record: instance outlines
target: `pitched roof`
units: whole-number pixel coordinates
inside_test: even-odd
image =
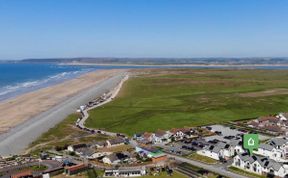
[[[112,153],[114,154],[111,154],[105,157],[107,158],[112,162],[117,161],[115,160],[119,160],[119,159],[116,154],[117,153]]]
[[[258,121],[261,122],[269,121],[270,122],[275,122],[273,123],[278,122],[279,119],[277,117],[273,116],[262,116],[258,118]]]
[[[165,135],[166,133],[166,131],[161,130],[157,130],[155,133],[156,138],[157,137],[161,137]]]
[[[282,164],[275,161],[266,157],[256,156],[257,155],[250,156],[249,154],[245,153],[238,155],[240,158],[242,160],[246,162],[248,161],[251,164],[255,162],[256,160],[262,167],[270,169],[271,167],[274,170],[278,171],[282,166]]]
[[[72,145],[72,148],[75,150],[80,148],[84,148],[87,147],[87,144],[75,144],[77,145]]]
[[[281,128],[279,126],[275,125],[268,125],[263,127],[269,131],[276,132],[282,131],[281,130]]]
[[[288,140],[286,138],[282,137],[275,137],[277,138],[272,138],[271,141],[270,139],[268,143],[271,145],[280,146],[284,145],[284,144],[288,143]]]
[[[125,141],[121,138],[116,138],[114,139],[108,140],[108,142],[112,145],[121,144],[119,143],[124,143]]]
[[[174,128],[169,131],[173,134],[176,134],[178,132],[183,132],[184,133],[189,132],[192,130],[189,128]]]
[[[261,144],[260,143],[259,148],[263,148],[261,149],[272,151],[274,147],[269,144]]]
[[[88,166],[83,163],[81,164],[80,164],[68,167],[65,167],[65,169],[70,171],[74,171],[85,168]]]

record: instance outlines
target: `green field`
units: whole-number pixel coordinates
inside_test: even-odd
[[[138,132],[150,131],[154,131],[158,129],[169,129],[174,127],[195,126],[218,123],[235,120],[251,118],[264,115],[287,111],[288,101],[288,71],[282,70],[214,70],[206,69],[198,70],[194,69],[162,70],[149,70],[147,74],[140,74],[135,77],[131,77],[124,85],[118,97],[114,101],[94,110],[90,111],[90,117],[86,122],[88,127],[103,128],[112,131],[124,133],[131,135]]]
[[[65,119],[54,127],[50,129],[33,142],[30,145],[28,150],[27,151],[31,153],[38,154],[40,151],[50,149],[57,147],[64,147],[71,144],[86,143],[88,143],[92,141],[102,140],[106,140],[107,138],[106,136],[100,135],[92,135],[79,129],[75,127],[75,123],[77,120],[79,116],[76,114],[71,114]]]

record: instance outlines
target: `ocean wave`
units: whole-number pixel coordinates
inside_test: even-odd
[[[55,75],[49,76],[48,77],[44,79],[31,81],[27,81],[20,83],[19,83],[12,85],[5,86],[0,88],[0,100],[4,100],[18,95],[21,94],[36,90],[42,88],[56,84],[69,79],[72,79],[83,74],[91,71],[91,69],[83,69],[81,70],[74,71],[68,72],[63,72]]]

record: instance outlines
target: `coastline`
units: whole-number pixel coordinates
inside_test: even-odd
[[[0,103],[0,111],[3,116],[0,121],[2,134],[0,136],[0,154],[2,155],[17,154],[23,151],[28,145],[30,143],[40,135],[55,125],[62,120],[68,115],[74,112],[79,105],[83,104],[90,100],[91,98],[102,94],[110,88],[117,84],[127,70],[111,69],[113,70],[99,70],[95,72],[88,73],[74,79],[59,84],[22,95],[10,100]],[[17,147],[14,143],[17,143]]]
[[[210,68],[214,67],[217,68],[217,67],[221,68],[222,67],[233,68],[252,67],[288,67],[288,64],[162,64],[164,65],[156,64],[120,64],[114,63],[116,64],[110,63],[93,63],[75,62],[71,62],[69,63],[60,63],[57,65],[62,65],[81,66],[118,66],[129,67],[127,66],[136,67],[212,67]]]

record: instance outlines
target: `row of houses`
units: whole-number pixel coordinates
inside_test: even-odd
[[[198,136],[195,129],[193,128],[174,128],[168,131],[161,130],[157,130],[155,133],[147,132],[142,133],[134,134],[133,138],[139,142],[145,144],[166,144],[171,142],[172,141],[177,141],[182,140],[185,138],[193,138]]]
[[[108,148],[120,146],[125,144],[126,142],[126,140],[122,138],[115,138],[108,140],[94,143],[89,145],[87,144],[79,144],[71,145],[67,147],[67,150],[71,152],[75,152],[77,155],[90,159],[94,159],[105,156],[111,154],[110,152],[99,152],[95,150],[98,148],[102,148],[106,147]]]
[[[276,137],[269,140],[265,143],[261,143],[259,146],[258,150],[255,150],[254,153],[260,155],[267,157],[274,160],[278,162],[287,162],[288,160],[288,139],[285,137]]]
[[[251,156],[247,153],[243,153],[243,154],[236,155],[233,160],[232,166],[236,167],[243,170],[253,173],[261,175],[265,175],[271,177],[277,176],[278,177],[287,177],[288,175],[288,165],[284,163],[280,163],[272,159],[265,157],[255,155]]]
[[[280,114],[268,116],[262,116],[256,119],[255,119],[248,122],[247,121],[248,127],[255,128],[261,130],[262,130],[271,134],[280,135],[287,135],[288,133],[288,113],[280,113]]]

